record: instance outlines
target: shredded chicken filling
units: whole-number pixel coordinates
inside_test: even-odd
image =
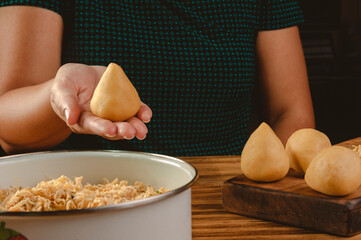
[[[129,185],[125,179],[121,181],[117,178],[111,182],[107,181],[104,184],[92,185],[88,183],[84,185],[82,183],[83,177],[77,177],[73,180],[65,176],[60,176],[59,178],[48,181],[42,181],[35,187],[11,187],[8,189],[0,189],[0,211],[44,211],[67,210],[89,208],[115,204],[141,199],[161,194],[167,191],[164,187],[156,190],[152,187],[136,181],[134,185]]]

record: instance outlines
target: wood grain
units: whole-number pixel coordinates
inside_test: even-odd
[[[240,156],[207,156],[205,157],[182,157],[182,159],[190,163],[197,168],[199,175],[197,182],[192,187],[192,228],[194,240],[223,240],[244,239],[251,240],[258,239],[262,240],[269,239],[271,240],[276,239],[293,239],[297,240],[304,239],[326,240],[331,239],[343,239],[343,237],[322,233],[311,230],[289,226],[272,222],[257,219],[230,213],[222,206],[222,198],[221,189],[224,182],[229,179],[241,174],[240,161]],[[361,144],[361,137],[339,144],[348,147]],[[361,239],[361,234],[346,238],[351,240]]]
[[[291,225],[301,227],[308,228],[323,232],[344,236],[351,236],[361,232],[361,215],[360,211],[361,195],[361,187],[351,194],[345,197],[330,197],[319,193],[308,187],[303,178],[298,175],[294,171],[290,171],[286,177],[279,181],[271,183],[257,183],[250,180],[243,174],[226,181],[222,189],[223,206],[229,211],[235,213]]]

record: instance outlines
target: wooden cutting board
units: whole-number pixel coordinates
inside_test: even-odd
[[[307,228],[322,232],[344,236],[349,236],[357,234],[361,232],[361,187],[346,197],[330,197],[317,192],[308,187],[303,178],[298,175],[294,171],[290,171],[286,177],[279,181],[271,183],[259,183],[251,181],[242,174],[226,181],[222,188],[222,196],[223,206],[230,212],[257,218],[299,227]]]

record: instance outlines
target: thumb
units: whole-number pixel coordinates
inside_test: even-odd
[[[70,96],[68,95],[65,100],[65,104],[63,106],[63,115],[65,119],[68,126],[70,126],[75,124],[78,122],[80,115],[80,108],[78,104],[78,102],[75,96]]]

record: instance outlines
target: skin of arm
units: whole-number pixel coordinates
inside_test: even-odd
[[[315,124],[313,108],[309,87],[306,66],[298,28],[298,26],[278,30],[264,31],[259,32],[256,45],[259,75],[259,88],[261,99],[261,112],[266,122],[268,122],[280,139],[285,144],[290,135],[295,131],[302,128],[314,128]]]
[[[150,108],[143,103],[136,116],[124,122],[113,122],[96,117],[89,111],[88,103],[105,67],[71,63],[61,66],[61,51],[63,28],[63,22],[61,16],[54,12],[42,8],[23,6],[0,7],[0,127],[0,143],[5,152],[10,154],[24,152],[48,149],[61,143],[73,132],[84,134],[95,134],[111,140],[130,139],[135,136],[140,139],[144,139],[147,133],[147,128],[144,123],[149,121],[152,115]]]
[[[53,146],[67,138],[71,132],[65,123],[59,119],[52,109],[49,100],[52,81],[61,63],[61,46],[63,26],[62,17],[48,10],[32,7],[12,6],[0,8],[0,86],[0,142],[3,149],[8,153],[14,153],[37,149],[45,148]]]

